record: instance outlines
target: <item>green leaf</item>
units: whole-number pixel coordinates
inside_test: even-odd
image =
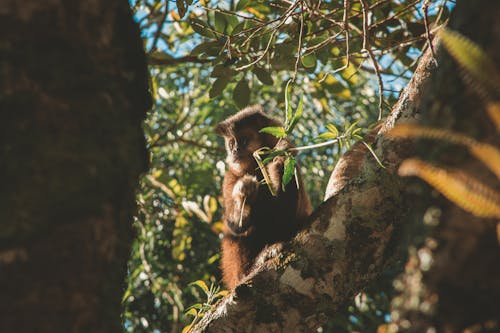
[[[190,315],[195,316],[195,318],[198,314],[198,311],[196,309],[192,308],[191,308],[187,311],[186,311],[185,315],[189,316]]]
[[[298,122],[303,112],[303,95],[301,95],[297,109],[286,131],[288,133],[286,134],[291,133],[291,132],[294,128]]]
[[[292,86],[289,84],[293,81],[289,80],[286,85],[285,90],[285,105],[286,113],[285,126],[288,127],[292,119],[293,113],[291,105],[291,94]]]
[[[212,33],[212,28],[205,22],[201,20],[195,18],[191,18],[190,20],[190,24],[194,31],[203,36],[210,38],[215,38],[215,36],[213,32]]]
[[[210,77],[215,78],[223,77],[227,77],[229,78],[237,74],[237,72],[229,67],[226,66],[222,64],[219,64],[215,66],[214,67],[210,76]]]
[[[229,82],[229,78],[227,77],[220,77],[215,80],[209,92],[209,97],[212,98],[219,96],[223,91]]]
[[[221,51],[221,47],[217,41],[211,41],[203,43],[202,43],[193,48],[191,52],[190,53],[191,56],[196,56],[201,54],[204,53],[208,55],[212,55],[212,56],[216,55]]]
[[[250,89],[248,85],[248,83],[244,77],[237,83],[237,84],[233,92],[233,99],[238,107],[241,108],[248,106],[250,99]]]
[[[288,155],[284,163],[284,172],[282,178],[282,188],[284,192],[287,184],[291,181],[294,175],[295,165],[296,161],[295,160],[291,155]]]
[[[313,68],[316,66],[317,58],[315,55],[311,54],[304,56],[301,59],[302,65],[306,68]]]
[[[227,24],[226,29],[226,33],[231,34],[236,26],[238,26],[239,22],[237,17],[235,16],[230,15],[226,15],[226,20]]]
[[[253,70],[253,73],[256,75],[260,82],[261,82],[266,85],[272,85],[275,83],[274,82],[269,72],[264,69],[260,67],[255,66]]]
[[[316,137],[315,140],[332,140],[338,137],[337,136],[333,133],[329,132],[324,132]]]
[[[215,14],[215,29],[217,32],[224,33],[226,29],[227,24],[226,17],[223,13],[216,11]]]
[[[329,131],[331,133],[334,135],[334,138],[338,136],[339,134],[339,132],[337,128],[332,124],[327,124],[326,127]]]
[[[244,21],[239,23],[232,29],[231,34],[232,35],[234,36],[241,32],[245,28],[246,22]]]
[[[357,125],[358,123],[358,121],[356,121],[348,127],[345,131],[346,134],[350,134]]]
[[[267,127],[263,128],[258,132],[261,133],[265,133],[270,134],[278,138],[285,138],[287,134],[286,133],[285,128],[281,127],[280,127],[270,126],[272,127]]]
[[[208,293],[209,289],[206,284],[203,280],[198,280],[189,284],[191,285],[195,285],[199,287],[206,293]]]

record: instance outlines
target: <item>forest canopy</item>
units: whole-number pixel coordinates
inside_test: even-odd
[[[150,90],[155,104],[144,125],[150,157],[150,171],[142,177],[137,198],[139,210],[134,223],[137,233],[129,263],[128,287],[123,299],[123,323],[128,332],[176,332],[187,326],[205,310],[203,303],[212,303],[221,285],[219,268],[222,209],[220,191],[225,166],[222,140],[214,134],[214,125],[247,105],[260,104],[270,114],[284,121],[289,103],[294,111],[303,102],[303,112],[295,128],[288,136],[299,146],[308,146],[333,139],[353,128],[359,128],[362,137],[367,135],[379,120],[387,116],[403,88],[407,84],[423,53],[429,48],[434,52],[432,41],[437,31],[448,18],[454,3],[450,1],[364,0],[324,1],[288,0],[266,1],[249,0],[231,1],[168,1],[130,0],[131,5],[141,30],[151,75]],[[393,269],[359,295],[324,327],[323,331],[375,331],[390,320],[390,302],[393,292],[392,280],[401,269]],[[348,135],[339,143],[302,151],[297,158],[310,196],[315,207],[322,201],[326,184],[338,158],[360,137]]]

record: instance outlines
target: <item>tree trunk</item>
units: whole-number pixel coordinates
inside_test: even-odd
[[[33,0],[16,1],[0,0],[0,137],[0,174],[3,178],[0,193],[0,332],[121,332],[121,300],[128,256],[133,233],[131,223],[135,208],[134,192],[139,174],[147,167],[147,157],[141,123],[151,102],[147,89],[147,69],[139,32],[126,0],[98,0],[94,2]]]
[[[485,221],[468,214],[443,199],[436,200],[436,192],[427,190],[427,196],[417,196],[413,187],[398,177],[396,171],[403,160],[413,155],[410,142],[378,138],[374,146],[387,168],[382,170],[371,157],[366,157],[364,152],[354,151],[340,161],[329,184],[326,197],[332,196],[312,215],[310,228],[302,233],[290,244],[286,244],[283,253],[263,265],[243,284],[216,305],[194,329],[199,332],[312,332],[394,261],[399,244],[416,230],[425,235],[421,211],[414,211],[409,216],[405,214],[410,207],[427,208],[431,202],[442,208],[443,218],[433,237],[439,245],[434,261],[436,265],[414,291],[409,284],[416,280],[402,276],[399,284],[404,292],[396,303],[428,311],[423,323],[405,319],[405,311],[399,311],[399,330],[412,325],[411,331],[422,332],[433,325],[437,330],[453,332],[469,327],[498,325],[497,319],[500,306],[500,281],[499,250],[494,221]],[[478,110],[481,101],[462,84],[457,66],[441,47],[437,49],[439,66],[436,71],[428,51],[382,129],[382,134],[398,123],[421,118],[425,123],[458,130],[478,139],[498,144],[498,135],[482,110]],[[500,60],[499,1],[480,1],[459,3],[451,25],[481,44],[497,64]],[[474,174],[484,174],[487,183],[500,188],[500,183],[477,162],[471,162],[471,158],[460,149],[455,149],[452,154],[445,152],[451,147],[439,141],[430,148],[428,143],[421,147],[421,154],[426,160],[438,157],[452,166],[463,168]],[[415,268],[415,259],[411,257],[406,269]],[[352,167],[352,163],[364,159],[362,167]],[[414,305],[416,295],[420,297],[421,304]],[[414,228],[407,227],[411,220]]]

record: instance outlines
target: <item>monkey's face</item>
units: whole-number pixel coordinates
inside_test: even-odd
[[[257,129],[247,128],[235,133],[230,133],[226,136],[224,136],[227,155],[227,162],[232,169],[236,171],[248,171],[257,167],[256,163],[253,157],[253,153],[260,148],[264,146],[263,135],[259,133]]]
[[[228,167],[238,174],[248,173],[253,174],[257,167],[256,161],[253,157],[253,153],[260,148],[266,146],[272,148],[278,140],[270,134],[259,133],[259,130],[268,126],[280,126],[280,122],[264,114],[259,106],[255,106],[247,108],[228,118],[217,125],[215,131],[225,139],[225,143]]]

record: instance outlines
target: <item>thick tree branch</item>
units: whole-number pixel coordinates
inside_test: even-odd
[[[400,195],[402,188],[401,181],[395,174],[396,167],[408,155],[408,144],[378,138],[374,146],[388,168],[382,169],[364,149],[357,149],[355,153],[345,155],[337,165],[327,190],[327,199],[311,216],[309,228],[302,232],[275,257],[261,264],[242,285],[216,305],[212,312],[206,315],[193,331],[202,332],[312,332],[323,323],[368,283],[378,276],[394,258],[398,241],[394,232],[400,225],[405,210]],[[426,52],[412,79],[380,131],[382,133],[393,127],[396,122],[414,118],[417,107],[434,66],[430,52]],[[352,163],[364,159],[363,167],[352,167]]]

